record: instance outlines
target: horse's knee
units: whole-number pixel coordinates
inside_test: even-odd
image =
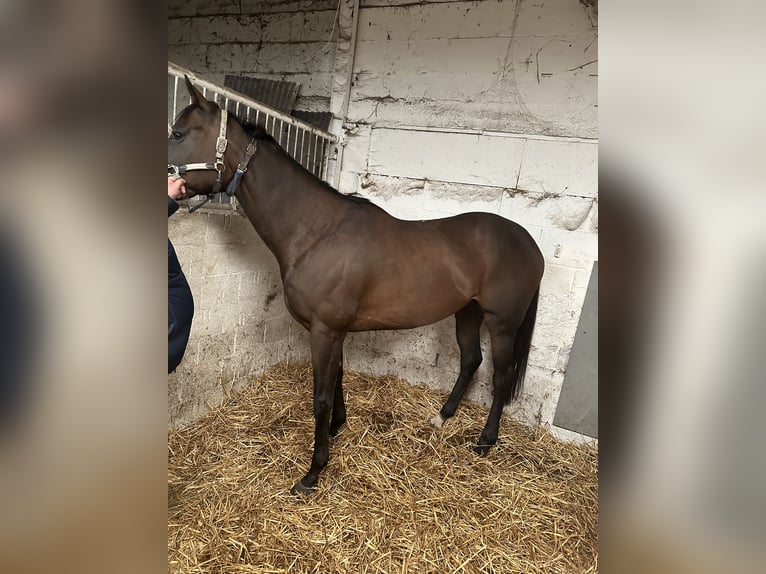
[[[321,418],[329,416],[332,408],[332,400],[325,397],[319,397],[314,399],[313,410],[314,417],[318,420]]]

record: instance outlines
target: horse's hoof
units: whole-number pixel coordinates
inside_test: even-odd
[[[341,423],[335,424],[330,427],[329,431],[329,435],[333,437],[337,436],[338,433],[345,423],[343,422]]]
[[[291,494],[295,495],[308,496],[316,490],[316,486],[310,487],[305,486],[300,479],[291,489]]]
[[[442,428],[445,421],[445,420],[441,414],[442,413],[437,413],[435,416],[430,419],[430,424],[434,427],[438,429]]]
[[[482,457],[486,456],[488,452],[492,445],[479,444],[474,447],[474,451],[478,456]]]

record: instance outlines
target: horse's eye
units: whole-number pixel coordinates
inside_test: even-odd
[[[171,135],[171,139],[179,141],[183,138],[183,134],[179,131],[177,130],[172,130]]]

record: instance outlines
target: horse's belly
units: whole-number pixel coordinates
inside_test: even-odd
[[[475,294],[469,289],[461,289],[445,278],[440,281],[435,277],[428,277],[416,282],[399,283],[392,281],[386,281],[372,287],[361,301],[350,330],[358,331],[369,330],[413,328],[433,323],[451,315],[464,306]]]

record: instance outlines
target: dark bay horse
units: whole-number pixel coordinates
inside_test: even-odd
[[[543,257],[530,234],[519,225],[494,214],[470,213],[429,221],[405,221],[396,219],[369,201],[339,193],[291,159],[262,127],[244,125],[207,99],[186,79],[193,103],[180,113],[168,138],[168,168],[185,175],[189,197],[228,186],[256,230],[278,261],[287,309],[309,332],[314,381],[315,444],[309,471],[292,489],[305,495],[316,487],[318,477],[328,460],[329,435],[334,435],[346,419],[342,382],[344,338],[348,332],[412,328],[430,324],[455,314],[457,340],[461,354],[459,376],[447,401],[430,422],[438,428],[453,415],[482,359],[479,332],[485,320],[491,337],[493,368],[493,400],[488,419],[474,451],[483,456],[496,441],[503,407],[518,393],[526,368],[544,265]],[[221,137],[229,144],[220,146]]]

